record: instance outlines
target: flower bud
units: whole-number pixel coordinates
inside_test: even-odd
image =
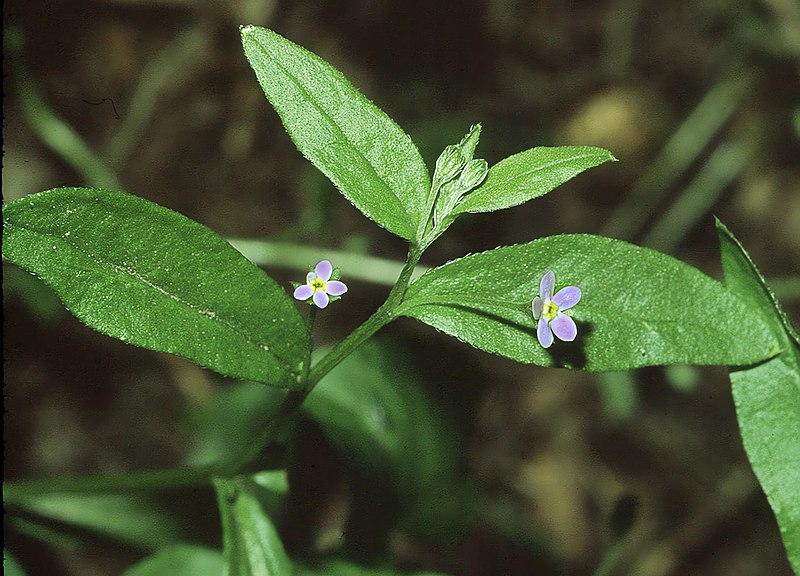
[[[458,145],[465,164],[471,161],[481,133],[481,124],[475,124],[470,129],[469,133],[462,139]]]
[[[449,145],[444,150],[436,161],[434,180],[440,184],[451,180],[457,176],[464,166],[465,161],[457,145]]]
[[[486,177],[488,173],[488,164],[486,160],[482,159],[474,159],[467,164],[463,170],[457,181],[457,186],[460,194],[463,195],[480,185]]]

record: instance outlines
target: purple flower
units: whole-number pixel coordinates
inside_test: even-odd
[[[316,264],[314,272],[309,272],[306,278],[306,284],[300,285],[295,288],[293,295],[295,299],[305,301],[312,299],[314,304],[321,309],[325,308],[330,302],[330,296],[338,297],[348,291],[347,287],[343,282],[336,280],[330,280],[334,269],[328,260],[323,260]]]
[[[532,306],[534,318],[538,321],[537,336],[540,344],[545,348],[552,346],[554,333],[561,341],[573,341],[577,335],[577,328],[574,320],[562,312],[578,304],[581,298],[581,290],[576,286],[566,286],[553,295],[555,284],[555,272],[547,271],[541,280],[539,295],[533,299]]]

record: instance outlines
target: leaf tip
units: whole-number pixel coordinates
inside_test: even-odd
[[[241,25],[240,24],[239,29],[241,38],[243,42],[249,38],[251,38],[260,31],[265,31],[267,29],[251,24]]]

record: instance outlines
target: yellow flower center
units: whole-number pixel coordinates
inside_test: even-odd
[[[318,291],[319,290],[325,291],[326,287],[326,282],[321,279],[322,278],[317,277],[312,280],[310,284],[314,292]]]
[[[556,317],[559,309],[558,305],[551,301],[547,301],[543,305],[542,315],[549,320],[551,320]]]

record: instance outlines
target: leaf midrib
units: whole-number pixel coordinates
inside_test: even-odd
[[[596,154],[586,153],[582,155],[577,155],[553,161],[522,172],[518,172],[512,176],[508,176],[496,182],[487,182],[466,197],[459,208],[459,212],[469,211],[470,207],[478,202],[475,198],[480,198],[482,192],[486,195],[486,190],[490,190],[495,187],[502,187],[514,184],[515,180],[520,180],[538,172],[563,164],[566,164],[572,161],[594,157]],[[468,201],[472,198],[472,202]],[[518,154],[525,154],[523,152]]]
[[[408,222],[411,219],[401,198],[391,185],[378,172],[371,162],[355,143],[349,138],[339,125],[311,94],[297,77],[292,73],[276,58],[273,55],[267,47],[254,37],[256,41],[270,59],[290,80],[319,113],[327,119],[337,132],[363,160],[375,176],[390,192],[396,199]],[[411,235],[411,228],[406,224],[407,232]]]
[[[568,158],[564,158],[547,163],[525,171],[519,174],[519,176],[509,177],[499,182],[499,184],[504,184],[513,180],[527,176],[531,174],[563,164],[565,164],[577,160],[589,158],[593,157],[596,154],[584,153],[586,154],[572,156]]]

